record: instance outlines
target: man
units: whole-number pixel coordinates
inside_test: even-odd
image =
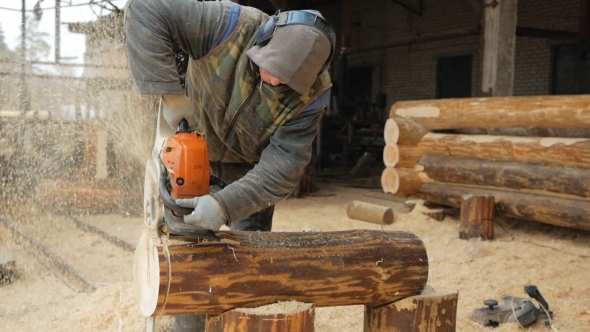
[[[226,224],[233,230],[270,231],[275,203],[287,197],[298,183],[311,157],[312,143],[317,131],[319,121],[328,102],[331,83],[326,69],[334,53],[334,31],[318,13],[311,11],[287,12],[271,17],[254,8],[244,7],[229,1],[162,0],[128,0],[125,11],[125,25],[129,63],[137,92],[144,94],[162,95],[164,119],[175,129],[184,117],[192,128],[205,136],[209,151],[212,174],[229,184],[224,188],[208,195],[188,200],[178,200],[177,205],[194,208],[193,213],[184,217],[184,222],[215,230]],[[186,316],[183,320],[176,318],[172,330],[194,329],[196,322]],[[183,56],[189,56],[188,64],[182,61]]]
[[[326,69],[333,54],[333,31],[316,11],[285,12],[271,18],[257,9],[241,6],[228,1],[162,0],[128,0],[125,12],[125,23],[129,63],[138,93],[162,95],[164,103],[164,117],[174,129],[184,117],[190,126],[205,135],[210,155],[212,173],[230,185],[214,193],[191,200],[179,200],[178,205],[195,208],[194,212],[184,218],[185,222],[216,230],[223,224],[228,224],[232,230],[255,230],[270,231],[274,204],[288,196],[299,181],[310,159],[312,143],[318,127],[318,123],[327,104],[331,85]],[[181,50],[190,58],[186,67],[186,87],[182,87],[183,67],[179,72],[174,50]],[[290,12],[302,17],[287,17]],[[293,24],[280,25],[286,21]]]

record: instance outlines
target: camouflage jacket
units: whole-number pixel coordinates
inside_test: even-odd
[[[302,96],[284,84],[274,87],[261,81],[257,66],[247,57],[246,52],[253,44],[257,30],[267,17],[264,13],[245,6],[241,16],[232,34],[204,57],[196,60],[191,59],[188,66],[186,85],[187,94],[196,109],[197,131],[205,135],[211,162],[241,163],[242,162],[255,163],[259,161],[263,150],[269,144],[270,138],[279,127],[298,115],[331,86],[329,75],[325,72],[320,75],[312,87],[308,96]]]

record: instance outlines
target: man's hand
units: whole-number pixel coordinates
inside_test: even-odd
[[[176,200],[176,204],[182,207],[190,208],[194,208],[194,211],[189,215],[184,216],[185,223],[200,226],[206,229],[217,231],[220,227],[226,223],[226,217],[220,205],[214,198],[209,195],[204,195],[206,196],[197,197],[190,199],[180,199]]]
[[[183,95],[163,95],[163,116],[167,123],[175,130],[177,129],[179,124],[182,119],[186,119],[189,125],[189,130],[195,130],[196,128],[195,113],[193,108],[190,104],[187,98]]]

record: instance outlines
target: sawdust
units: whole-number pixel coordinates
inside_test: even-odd
[[[554,331],[590,332],[590,233],[529,222],[510,220],[498,220],[495,226],[496,239],[492,241],[465,241],[458,238],[458,219],[448,216],[440,222],[422,215],[420,211],[423,207],[419,204],[411,211],[403,211],[404,204],[386,198],[377,190],[344,188],[325,185],[322,192],[335,194],[301,199],[289,199],[278,204],[275,213],[274,231],[321,231],[359,229],[405,230],[414,233],[424,241],[430,261],[429,284],[439,292],[459,290],[459,303],[457,315],[457,331],[492,331],[472,321],[470,316],[475,308],[483,307],[483,301],[491,298],[499,300],[506,295],[528,298],[522,289],[529,284],[536,285],[549,304],[554,314]],[[99,284],[99,288],[93,293],[79,292],[69,288],[11,240],[11,234],[0,226],[0,246],[6,246],[14,255],[20,276],[14,283],[0,287],[0,331],[145,331],[144,320],[139,313],[131,281]],[[316,308],[315,325],[318,332],[359,332],[363,330],[363,306],[347,306],[343,307]],[[383,226],[351,219],[346,216],[346,207],[353,199],[389,207],[396,211],[395,222],[391,225]],[[138,231],[142,226],[134,219],[107,215],[102,230],[108,230],[111,224],[113,235],[122,229],[129,229],[129,223],[136,223]],[[109,257],[119,263],[121,275],[128,274],[132,268],[128,263],[130,253],[121,251],[121,257]],[[156,321],[157,331],[166,331],[170,323],[170,317],[158,317]],[[515,324],[505,324],[493,330],[498,332],[523,330]],[[550,331],[540,321],[527,331]],[[73,255],[69,263],[75,266],[85,255]],[[92,222],[99,225],[101,216],[92,216]],[[35,216],[41,225],[44,216]],[[57,236],[48,231],[44,235],[50,237]],[[120,223],[127,226],[120,229],[115,221]]]
[[[272,304],[262,306],[255,308],[240,308],[235,310],[237,311],[249,314],[260,315],[287,314],[292,314],[304,311],[311,310],[312,304],[307,303],[303,303],[295,301],[279,301],[279,302]]]

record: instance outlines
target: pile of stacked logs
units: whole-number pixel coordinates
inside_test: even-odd
[[[460,207],[462,195],[494,196],[495,210],[499,215],[578,229],[590,230],[590,154],[590,96],[576,96],[550,96],[474,98],[399,102],[393,105],[385,126],[384,171],[382,175],[382,187],[384,191],[402,197],[417,197],[436,204]]]

